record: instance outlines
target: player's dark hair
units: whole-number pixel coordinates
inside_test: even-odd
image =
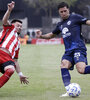
[[[22,24],[22,21],[18,19],[14,19],[10,22],[13,23],[14,23],[18,22]]]
[[[69,8],[69,5],[65,2],[61,2],[60,4],[59,2],[58,9],[59,10],[61,8],[65,7]]]

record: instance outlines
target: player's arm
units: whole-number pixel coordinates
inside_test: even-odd
[[[90,20],[87,20],[86,23],[88,25],[90,25]]]
[[[15,2],[13,1],[7,5],[8,7],[8,8],[2,20],[3,24],[6,25],[10,25],[10,24],[9,20],[8,20],[12,10],[13,10],[14,6],[15,6]]]
[[[41,34],[43,33],[39,30],[37,31],[36,32],[36,36],[37,38],[46,39],[50,39],[55,37],[56,35],[51,32],[44,35]]]
[[[20,77],[20,79],[21,83],[28,84],[30,82],[26,79],[29,79],[25,76],[24,76],[20,69],[20,67],[17,59],[14,59],[16,67],[16,71]]]

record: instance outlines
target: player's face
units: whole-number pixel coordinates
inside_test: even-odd
[[[18,22],[16,22],[15,24],[14,22],[16,32],[19,33],[21,32],[22,28],[22,23]]]
[[[70,15],[69,10],[67,7],[64,7],[59,9],[59,13],[62,19],[67,19],[69,16]]]

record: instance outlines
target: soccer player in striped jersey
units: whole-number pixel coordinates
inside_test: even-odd
[[[18,74],[20,78],[21,83],[28,84],[29,82],[26,76],[24,76],[20,69],[20,67],[18,61],[18,55],[20,47],[20,43],[18,38],[18,34],[20,34],[22,27],[22,21],[18,20],[19,19],[14,20],[10,23],[8,20],[12,10],[13,10],[14,6],[15,6],[15,2],[12,1],[12,2],[8,4],[8,8],[2,20],[3,24],[3,29],[0,33],[0,70],[2,74],[3,72],[3,74],[0,78],[0,88],[7,82],[14,72],[16,68],[16,71]]]
[[[69,71],[69,70],[73,70],[75,64],[76,66],[77,71],[81,74],[90,74],[90,65],[87,65],[87,55],[86,51],[87,51],[81,32],[82,26],[81,28],[82,24],[90,25],[90,20],[89,20],[78,14],[70,14],[69,7],[67,3],[63,2],[58,5],[58,11],[62,19],[62,21],[58,23],[55,29],[51,32],[44,35],[41,34],[43,33],[39,30],[36,32],[37,38],[48,39],[52,38],[59,34],[60,32],[64,41],[65,48],[65,52],[62,58],[61,63],[61,73],[63,82],[66,89],[67,90],[68,90],[68,86],[70,83],[71,77]],[[62,95],[62,97],[67,96],[69,95],[66,93]]]

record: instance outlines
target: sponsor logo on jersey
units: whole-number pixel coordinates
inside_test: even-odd
[[[64,39],[65,38],[71,36],[71,33],[70,33],[68,28],[66,27],[64,27],[62,31],[62,35]]]

